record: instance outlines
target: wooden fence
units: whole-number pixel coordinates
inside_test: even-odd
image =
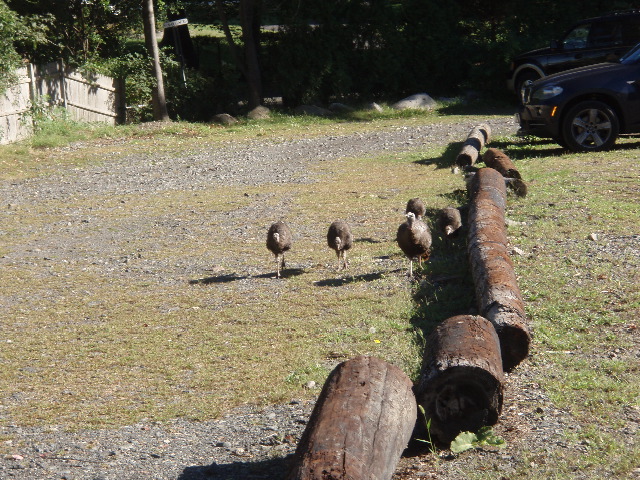
[[[97,74],[84,75],[69,69],[61,62],[55,62],[40,66],[30,64],[17,70],[17,82],[0,96],[0,143],[4,144],[13,142],[29,136],[33,129],[32,112],[41,106],[50,107],[59,106],[66,109],[71,119],[79,121],[94,122],[102,122],[110,124],[124,123],[125,109],[124,82]]]

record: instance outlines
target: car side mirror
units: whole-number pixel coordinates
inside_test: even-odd
[[[554,50],[558,50],[562,48],[562,44],[560,41],[556,40],[551,40],[550,44],[550,48]]]

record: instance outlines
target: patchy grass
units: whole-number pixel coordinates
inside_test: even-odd
[[[407,198],[421,195],[433,209],[464,203],[461,179],[447,169],[459,146],[437,145],[423,151],[366,158],[341,158],[316,165],[317,181],[311,185],[270,185],[197,192],[178,191],[144,195],[96,195],[65,200],[47,199],[24,210],[3,207],[0,243],[4,274],[0,286],[2,322],[0,326],[0,390],[2,422],[23,425],[60,425],[70,429],[130,424],[144,418],[163,420],[180,416],[196,419],[212,418],[243,402],[263,404],[317,396],[318,390],[304,388],[309,380],[321,385],[334,364],[358,354],[373,354],[397,364],[415,377],[420,365],[423,338],[439,321],[474,306],[462,239],[450,246],[438,239],[423,282],[410,285],[405,276],[407,264],[394,242]],[[568,154],[551,143],[533,139],[499,138],[493,143],[513,158],[530,188],[527,198],[509,197],[508,218],[523,224],[508,227],[510,241],[525,253],[513,258],[535,337],[531,356],[513,375],[525,374],[557,409],[568,412],[575,423],[563,433],[563,444],[518,444],[517,467],[508,478],[577,478],[634,478],[640,456],[635,424],[640,406],[637,386],[640,358],[637,324],[640,312],[639,164],[640,146],[634,136],[620,141],[615,151],[597,154]],[[434,114],[404,118],[320,120],[282,116],[268,123],[245,122],[233,128],[186,124],[152,125],[102,131],[71,147],[44,149],[25,144],[0,148],[0,180],[10,183],[39,177],[138,151],[177,154],[260,137],[277,138],[344,133],[418,123],[471,121],[466,117]],[[245,240],[231,245],[216,232],[211,216],[274,207],[281,196],[289,200],[287,219],[297,235],[282,282],[272,279],[273,260],[264,247],[264,229],[272,219],[248,216]],[[351,222],[356,240],[347,273],[335,272],[335,255],[324,245],[325,228],[338,217]],[[30,248],[42,235],[61,236],[68,229],[76,232],[62,248],[38,251]],[[466,478],[487,478],[487,471],[469,467]],[[92,246],[106,238],[112,239],[97,255]]]

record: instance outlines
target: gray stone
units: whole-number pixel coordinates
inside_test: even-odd
[[[252,109],[249,113],[248,111],[247,117],[252,120],[259,120],[271,118],[270,117],[271,112],[270,109],[264,106],[260,105]]]
[[[214,115],[211,121],[214,123],[225,125],[232,125],[237,123],[239,121],[232,116],[226,113],[220,113],[222,114],[218,114]]]
[[[336,102],[329,105],[329,109],[331,112],[338,113],[349,113],[354,111],[354,109],[346,104]]]
[[[420,93],[418,94],[412,95],[401,100],[392,105],[392,108],[401,110],[406,109],[419,109],[430,110],[436,107],[437,103],[428,94],[424,93]]]
[[[330,110],[320,107],[313,105],[301,105],[295,108],[294,112],[299,115],[304,115],[325,117],[334,114]]]
[[[383,108],[378,104],[376,102],[372,102],[366,106],[366,109],[369,110],[374,110],[380,113],[383,112]]]

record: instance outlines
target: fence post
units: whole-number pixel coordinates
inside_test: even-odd
[[[31,63],[27,63],[27,69],[29,80],[29,104],[28,106],[29,110],[23,114],[23,118],[26,124],[26,118],[28,115],[29,122],[32,129],[35,127],[34,120],[32,113],[33,111],[33,107],[37,105],[38,100],[37,95],[35,79],[35,72],[34,74],[35,65]]]
[[[122,125],[126,124],[126,85],[124,77],[118,77],[115,82],[116,91],[115,96],[115,103],[117,116],[116,119],[116,123]]]
[[[67,101],[66,88],[65,67],[64,62],[61,58],[58,63],[60,70],[60,87],[61,97],[64,109],[67,110]]]

